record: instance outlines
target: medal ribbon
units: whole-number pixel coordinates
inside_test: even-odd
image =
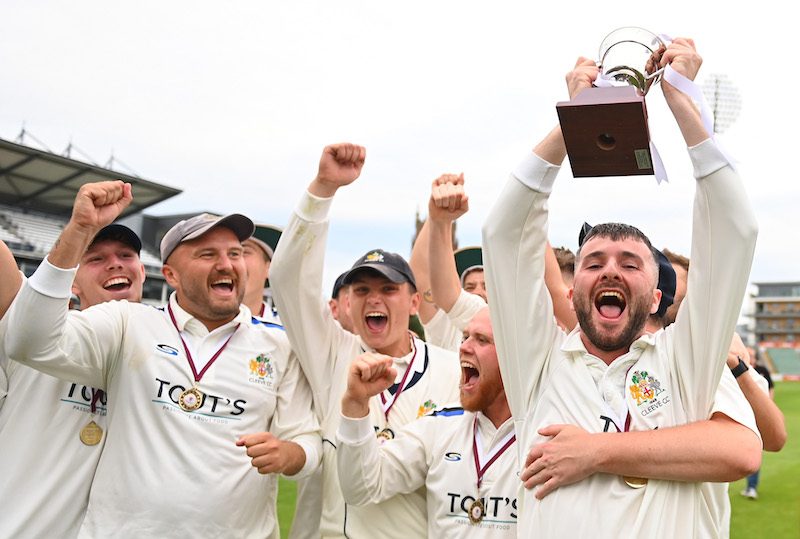
[[[97,409],[97,404],[99,400],[103,397],[104,391],[99,389],[91,388],[92,393],[92,397],[90,407],[92,414],[95,414]]]
[[[185,352],[186,356],[194,377],[195,384],[199,382],[205,373],[220,355],[226,347],[238,329],[240,325],[238,323],[231,334],[217,351],[206,364],[200,372],[197,372],[192,356],[186,343],[180,331],[172,310],[171,305],[168,305],[168,310],[171,321],[177,331]]]
[[[474,461],[477,477],[477,487],[480,488],[484,474],[494,462],[517,440],[513,430],[497,443],[489,452],[487,456],[489,460],[481,467],[481,456],[483,455],[481,438],[478,428],[478,419],[476,414],[473,425],[473,453]]]
[[[413,370],[414,363],[417,355],[417,349],[413,340],[411,338],[412,356],[408,366],[394,394],[389,393],[388,390],[381,393],[380,396],[385,417],[388,421],[389,412],[403,390],[409,375]],[[387,394],[389,395],[387,399]]]

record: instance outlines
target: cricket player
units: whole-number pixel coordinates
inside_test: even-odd
[[[10,360],[4,353],[0,353],[0,393],[6,394],[0,409],[0,475],[4,478],[0,486],[0,505],[4,512],[0,522],[0,537],[75,537],[87,508],[89,492],[106,439],[108,396],[100,389],[71,381],[62,380]],[[141,241],[135,233],[124,225],[110,224],[96,234],[81,258],[72,288],[83,309],[111,300],[141,301],[145,269],[140,259]],[[2,269],[2,281],[11,280],[20,273],[15,265]],[[57,462],[58,466],[43,466],[42,462]]]
[[[79,189],[71,218],[51,252],[20,291],[11,310],[5,344],[7,356],[48,373],[107,391],[113,396],[108,405],[106,442],[94,479],[79,537],[180,537],[279,536],[272,507],[275,502],[275,472],[295,477],[310,473],[319,464],[320,440],[311,409],[311,394],[283,331],[254,318],[242,303],[246,273],[241,242],[253,233],[253,222],[238,213],[221,218],[204,214],[179,222],[165,234],[161,244],[163,274],[175,291],[164,309],[123,301],[98,304],[80,312],[67,312],[67,303],[77,263],[96,232],[119,215],[132,200],[131,186],[120,181],[85,184]]]
[[[320,533],[323,537],[372,537],[393,538],[426,537],[427,531],[424,490],[396,496],[381,503],[355,507],[343,502],[336,469],[336,432],[341,418],[340,403],[346,388],[350,362],[362,352],[375,351],[392,358],[397,372],[395,383],[370,400],[370,421],[376,434],[390,439],[404,425],[458,398],[459,365],[457,355],[430,345],[411,335],[408,329],[409,317],[417,312],[419,301],[415,280],[408,263],[399,255],[374,248],[355,261],[342,283],[350,286],[347,296],[354,334],[345,330],[334,320],[322,290],[322,276],[329,209],[338,190],[359,178],[367,154],[363,147],[344,143],[327,146],[323,151],[317,176],[308,187],[284,231],[276,250],[270,273],[276,299],[292,345],[302,363],[314,393],[315,409],[319,415],[323,433],[323,502]]]
[[[390,358],[372,353],[362,354],[351,364],[347,390],[342,400],[342,419],[337,436],[338,443],[337,460],[341,486],[346,502],[356,504],[377,503],[402,493],[409,493],[426,486],[428,537],[463,537],[512,538],[517,536],[517,494],[518,490],[516,438],[497,360],[488,308],[483,308],[468,324],[460,350],[461,370],[460,406],[447,407],[409,424],[399,430],[395,439],[380,443],[374,435],[369,419],[369,400],[393,383],[396,373]]]
[[[544,256],[547,238],[547,202],[560,164],[566,153],[559,127],[549,134],[516,169],[484,226],[483,243],[487,281],[498,357],[522,452],[554,435],[551,425],[571,424],[590,432],[659,430],[709,417],[749,274],[758,227],[738,176],[714,144],[690,98],[665,81],[661,87],[687,143],[697,179],[693,229],[692,264],[685,305],[672,327],[653,335],[644,331],[645,318],[658,309],[657,266],[648,238],[632,226],[613,224],[593,227],[577,255],[575,280],[570,295],[580,326],[568,335],[555,324],[544,280]],[[692,475],[691,457],[680,463],[660,460],[657,455],[668,447],[650,447],[637,466],[660,479],[644,479],[634,468],[628,476],[602,472],[556,489],[539,501],[535,491],[525,491],[520,508],[520,535],[541,537],[587,536],[602,537],[702,537],[719,526],[702,506],[701,484],[681,481]],[[690,39],[675,39],[661,57],[662,66],[691,82],[702,62]],[[581,58],[567,79],[571,97],[588,88],[600,72],[594,62]],[[546,462],[540,474],[552,476],[554,471]],[[549,488],[546,476],[539,488]]]

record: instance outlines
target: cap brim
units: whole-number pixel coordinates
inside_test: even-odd
[[[141,253],[142,244],[138,235],[125,225],[117,224],[110,224],[100,230],[92,240],[90,247],[95,244],[102,241],[117,241],[126,245],[134,249],[137,253]]]
[[[252,236],[242,241],[248,241],[252,242],[260,248],[267,256],[270,261],[271,261],[274,255],[273,249],[263,241],[255,236]]]
[[[359,272],[366,271],[373,271],[378,273],[395,283],[403,283],[408,282],[413,284],[409,277],[391,267],[381,264],[374,264],[366,263],[351,269],[344,278],[342,284],[347,285],[352,284],[354,278]]]
[[[456,269],[459,276],[462,276],[466,270],[480,266],[483,266],[482,253],[481,247],[475,246],[470,247],[465,247],[456,251],[454,254],[456,265]]]

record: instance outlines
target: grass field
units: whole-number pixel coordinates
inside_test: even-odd
[[[789,436],[786,446],[780,453],[764,453],[757,501],[747,499],[739,495],[745,484],[744,480],[731,484],[729,489],[732,507],[731,539],[800,539],[800,382],[778,382],[776,386],[776,402],[784,412]],[[287,537],[293,515],[296,487],[293,482],[281,479],[278,503],[278,512],[281,525],[281,538]]]
[[[800,382],[777,382],[775,393],[776,402],[784,413],[788,432],[788,442],[780,453],[764,453],[758,490],[759,498],[755,501],[744,498],[740,494],[746,484],[744,480],[730,484],[729,492],[732,506],[731,539],[750,539],[759,538],[782,539],[800,539]]]

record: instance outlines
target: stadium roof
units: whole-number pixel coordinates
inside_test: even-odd
[[[122,215],[131,215],[178,194],[182,191],[134,176],[27,146],[0,139],[0,202],[22,209],[27,208],[70,216],[75,197],[80,186],[86,183],[118,178],[133,185],[134,201]]]

